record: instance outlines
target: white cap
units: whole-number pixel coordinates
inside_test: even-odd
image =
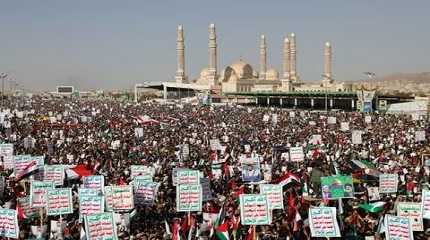
[[[295,37],[295,33],[291,33],[291,37]]]
[[[330,42],[326,42],[325,45],[328,47],[331,45]]]
[[[213,23],[211,23],[210,26],[210,28],[215,28],[215,24]]]

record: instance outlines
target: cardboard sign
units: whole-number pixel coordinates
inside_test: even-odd
[[[202,178],[200,179],[202,190],[202,201],[208,201],[213,199],[215,197],[213,197],[209,178]]]
[[[19,228],[18,223],[17,214],[16,210],[12,209],[5,209],[1,208],[0,211],[0,236],[8,238],[11,238],[18,239],[19,233]]]
[[[152,178],[153,175],[155,170],[151,167],[143,165],[131,165],[130,169],[131,171],[131,175],[130,175],[133,180],[136,176],[148,176],[148,175]]]
[[[340,129],[341,127],[341,131],[349,131],[350,127],[349,129],[349,122],[341,122]]]
[[[398,175],[396,174],[381,174],[379,177],[379,192],[382,193],[396,193],[398,188]]]
[[[263,116],[263,122],[268,122],[270,118],[270,116],[266,114]]]
[[[372,120],[371,116],[365,116],[365,122],[366,124],[370,124],[372,121]]]
[[[49,189],[53,189],[55,186],[53,182],[43,181],[45,182],[37,181],[31,181],[30,184],[30,203],[31,207],[35,208],[46,207],[47,203],[47,192]]]
[[[320,237],[324,238],[335,237],[341,237],[341,235],[338,224],[336,218],[336,207],[319,207],[317,208],[309,208],[309,224],[311,232],[311,237]]]
[[[47,194],[47,215],[49,216],[62,215],[69,214],[73,213],[73,208],[72,193],[71,188],[57,188],[55,189],[48,189]]]
[[[267,225],[271,224],[271,214],[269,209],[267,195],[257,194],[241,194],[240,197],[240,209],[242,225]]]
[[[3,165],[5,169],[13,169],[14,165],[13,160],[14,148],[13,144],[0,144],[0,157],[4,158],[3,159]]]
[[[144,135],[143,128],[135,128],[135,136],[138,138],[144,137],[142,136]]]
[[[411,224],[412,230],[413,231],[423,231],[423,219],[422,212],[421,203],[409,202],[399,202],[397,206],[397,216],[401,217],[405,217],[409,218]]]
[[[200,184],[200,175],[198,170],[195,170],[184,169],[177,171],[176,178],[176,184],[179,185],[183,185],[196,184],[196,185]]]
[[[132,186],[128,185],[122,185],[120,186],[112,186],[112,204],[113,210],[118,211],[125,211],[132,210],[134,207],[133,189]]]
[[[304,156],[303,147],[291,147],[290,150],[290,161],[293,162],[303,162],[304,160]]]
[[[422,203],[421,201],[422,208],[422,212],[423,218],[428,219],[430,219],[430,190],[422,190]]]
[[[197,212],[201,211],[202,207],[202,189],[200,184],[189,184],[185,185],[178,185],[176,191],[176,204],[177,212],[186,212],[197,211]]]
[[[405,217],[400,217],[389,215],[385,215],[384,223],[385,227],[385,232],[386,240],[413,240],[413,234],[412,229],[409,218]]]
[[[368,190],[369,200],[372,201],[376,201],[380,200],[379,188],[377,187],[368,187],[367,190]]]
[[[114,219],[113,212],[106,212],[104,213],[99,213],[85,216],[85,222],[86,236],[88,240],[117,240],[116,225]]]
[[[269,209],[284,209],[283,199],[283,195],[282,186],[277,184],[260,184],[260,194],[264,194],[267,195]]]
[[[140,206],[151,206],[154,204],[159,184],[154,182],[144,182],[138,181],[133,183],[134,197],[134,201],[135,205]]]
[[[418,142],[425,141],[426,139],[425,131],[421,130],[419,131],[415,131],[415,141]]]
[[[334,199],[349,198],[353,198],[354,196],[354,192],[352,176],[347,176],[337,175],[335,176],[321,177],[322,195],[323,199]]]
[[[102,175],[91,175],[93,176],[89,176],[83,177],[83,188],[96,189],[103,190],[104,188],[104,176]]]
[[[64,169],[64,165],[45,165],[44,168],[44,181],[52,181],[57,186],[62,186],[64,181],[65,173]]]
[[[362,131],[360,130],[355,130],[353,131],[352,132],[352,143],[355,144],[362,144]]]
[[[289,112],[289,117],[291,118],[295,118],[295,112]]]
[[[103,213],[105,209],[104,202],[105,204],[104,196],[100,194],[100,190],[96,189],[85,188],[81,189],[82,188],[78,189],[79,205],[79,221],[81,222],[83,218],[85,215],[89,215],[97,213]]]

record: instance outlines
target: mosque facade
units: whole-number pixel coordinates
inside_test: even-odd
[[[296,36],[293,32],[283,39],[282,56],[282,69],[281,74],[275,69],[267,67],[267,48],[266,37],[261,34],[259,49],[259,70],[257,71],[248,63],[241,59],[227,66],[220,72],[218,68],[218,47],[217,42],[216,29],[214,24],[209,24],[209,30],[208,53],[208,67],[201,70],[200,75],[192,80],[186,75],[185,66],[185,42],[183,25],[179,25],[177,29],[177,68],[175,78],[175,85],[179,87],[184,86],[201,90],[205,89],[217,91],[221,93],[273,92],[351,92],[353,85],[348,83],[338,83],[333,80],[332,67],[332,46],[330,42],[325,43],[323,52],[324,68],[321,75],[322,79],[317,83],[309,83],[300,79],[297,69],[297,51]]]

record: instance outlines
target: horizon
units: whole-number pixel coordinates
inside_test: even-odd
[[[230,2],[225,0],[215,2],[197,1],[178,2],[174,1],[150,2],[129,1],[124,3],[111,0],[60,2],[52,1],[34,2],[5,2],[0,12],[1,45],[0,72],[5,72],[23,88],[38,91],[54,91],[57,85],[72,85],[81,90],[98,89],[112,90],[129,89],[136,83],[149,82],[174,81],[176,66],[176,25],[183,25],[185,38],[185,58],[186,74],[190,80],[197,78],[201,70],[207,66],[208,25],[214,22],[217,33],[219,74],[228,65],[240,59],[250,63],[254,70],[258,70],[258,48],[261,33],[265,35],[268,46],[268,67],[281,72],[282,43],[285,35],[295,32],[297,39],[298,73],[302,81],[319,81],[323,70],[323,48],[326,41],[330,41],[333,48],[333,78],[337,81],[355,81],[365,79],[363,72],[369,71],[381,76],[397,73],[414,73],[429,72],[428,62],[430,34],[423,30],[430,19],[426,10],[430,8],[430,2],[423,1],[409,2],[397,0],[372,2],[368,0],[358,2],[335,0],[331,1],[295,2],[275,1],[271,2],[241,1]],[[9,83],[4,84],[9,90]]]

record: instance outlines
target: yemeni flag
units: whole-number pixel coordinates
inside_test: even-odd
[[[362,204],[358,206],[366,211],[373,213],[377,213],[383,211],[384,207],[386,203],[381,201],[378,202],[365,204]]]
[[[227,223],[226,222],[218,226],[218,228],[216,230],[215,237],[216,235],[217,239],[222,240],[229,240],[229,238],[228,227],[229,227]]]
[[[139,116],[133,117],[135,121],[139,124],[145,125],[146,124],[159,124],[160,122],[156,120],[150,118],[149,116],[145,115],[144,116],[140,115]]]
[[[90,176],[93,175],[93,169],[87,167],[87,165],[81,164],[80,164],[73,168],[67,169],[66,170],[66,174],[68,179],[79,179],[86,176]]]
[[[16,169],[16,176],[15,176],[18,181],[20,180],[31,173],[37,170],[38,169],[37,162],[36,160],[31,160],[31,161],[24,165],[23,165],[21,169]]]
[[[291,183],[295,181],[295,182],[300,183],[300,178],[296,175],[292,173],[288,172],[286,172],[286,173],[278,178],[275,182],[276,183],[280,185],[285,185]]]

